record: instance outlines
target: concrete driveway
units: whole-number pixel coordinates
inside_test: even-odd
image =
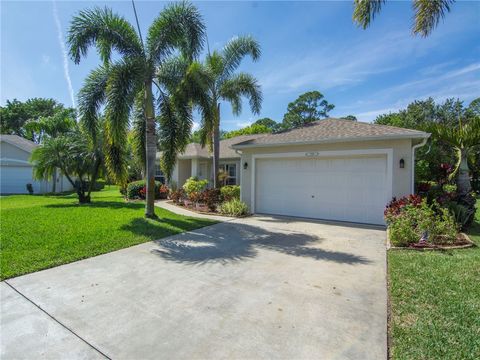
[[[271,358],[296,359],[386,359],[387,335],[385,232],[381,229],[307,221],[291,218],[254,217],[231,221],[28,275],[8,280],[1,284],[1,359],[107,358],[122,359],[248,359]]]

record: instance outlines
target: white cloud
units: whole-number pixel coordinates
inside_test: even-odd
[[[55,21],[55,25],[56,25],[59,44],[62,52],[64,73],[65,79],[67,83],[68,89],[73,107],[76,107],[75,96],[70,75],[69,68],[69,61],[62,30],[60,19],[58,13],[57,5],[55,0],[52,1],[53,9],[53,16]]]
[[[296,91],[302,88],[313,87],[325,90],[338,87],[348,87],[364,82],[371,76],[394,71],[414,62],[416,58],[428,52],[431,47],[435,45],[435,41],[431,40],[419,47],[419,42],[424,39],[414,39],[407,33],[392,32],[380,38],[376,37],[350,44],[346,42],[341,46],[337,43],[313,51],[302,57],[301,55],[294,58],[285,59],[281,62],[269,67],[269,70],[260,76],[260,81],[264,89],[280,92]]]

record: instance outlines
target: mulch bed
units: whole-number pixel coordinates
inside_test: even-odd
[[[190,205],[192,206],[176,203],[170,200],[171,201],[167,201],[167,203],[178,207],[186,209],[199,214],[208,215],[220,216],[228,218],[241,218],[251,216],[248,214],[249,215],[237,216],[232,216],[215,212],[210,211],[206,205],[201,204],[200,203],[198,207],[195,205]]]
[[[458,233],[455,243],[451,244],[445,244],[443,245],[427,243],[428,242],[422,242],[411,244],[407,247],[391,246],[387,230],[387,249],[396,250],[415,250],[419,251],[430,250],[445,250],[460,249],[469,248],[475,246],[475,243],[471,241],[467,234],[463,233]]]

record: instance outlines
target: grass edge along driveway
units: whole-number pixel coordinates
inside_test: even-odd
[[[214,224],[216,221],[181,216],[160,208],[154,209],[160,220],[144,219],[144,202],[125,202],[117,187],[112,186],[92,194],[92,203],[79,205],[75,194],[61,195],[20,195],[4,196],[0,198],[0,244],[1,253],[0,260],[1,280],[84,259],[164,237]]]
[[[424,252],[404,250],[388,251],[388,268],[391,313],[390,326],[390,354],[392,359],[477,359],[480,355],[480,212],[480,200],[477,200],[476,222],[467,232],[477,246],[473,248],[444,251],[428,251]]]

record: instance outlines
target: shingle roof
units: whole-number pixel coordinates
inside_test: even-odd
[[[264,134],[258,134],[254,135],[243,135],[228,139],[222,140],[220,142],[220,159],[233,158],[240,158],[240,154],[237,154],[235,150],[230,147],[233,145],[242,142],[254,139],[260,136],[264,136]],[[203,149],[199,143],[191,143],[186,146],[186,148],[184,152],[177,157],[181,159],[200,158],[211,158],[212,156],[207,145]],[[157,158],[161,156],[161,152],[157,153]]]
[[[6,135],[2,134],[1,136],[0,134],[0,141],[4,141],[20,148],[26,151],[31,153],[38,145],[31,141],[17,135]]]
[[[427,133],[420,131],[383,125],[333,118],[327,118],[327,119],[316,121],[302,127],[288,130],[272,134],[265,134],[256,138],[238,143],[233,146],[234,148],[264,146],[310,143],[333,142],[364,140],[409,138],[422,138],[430,136]]]

